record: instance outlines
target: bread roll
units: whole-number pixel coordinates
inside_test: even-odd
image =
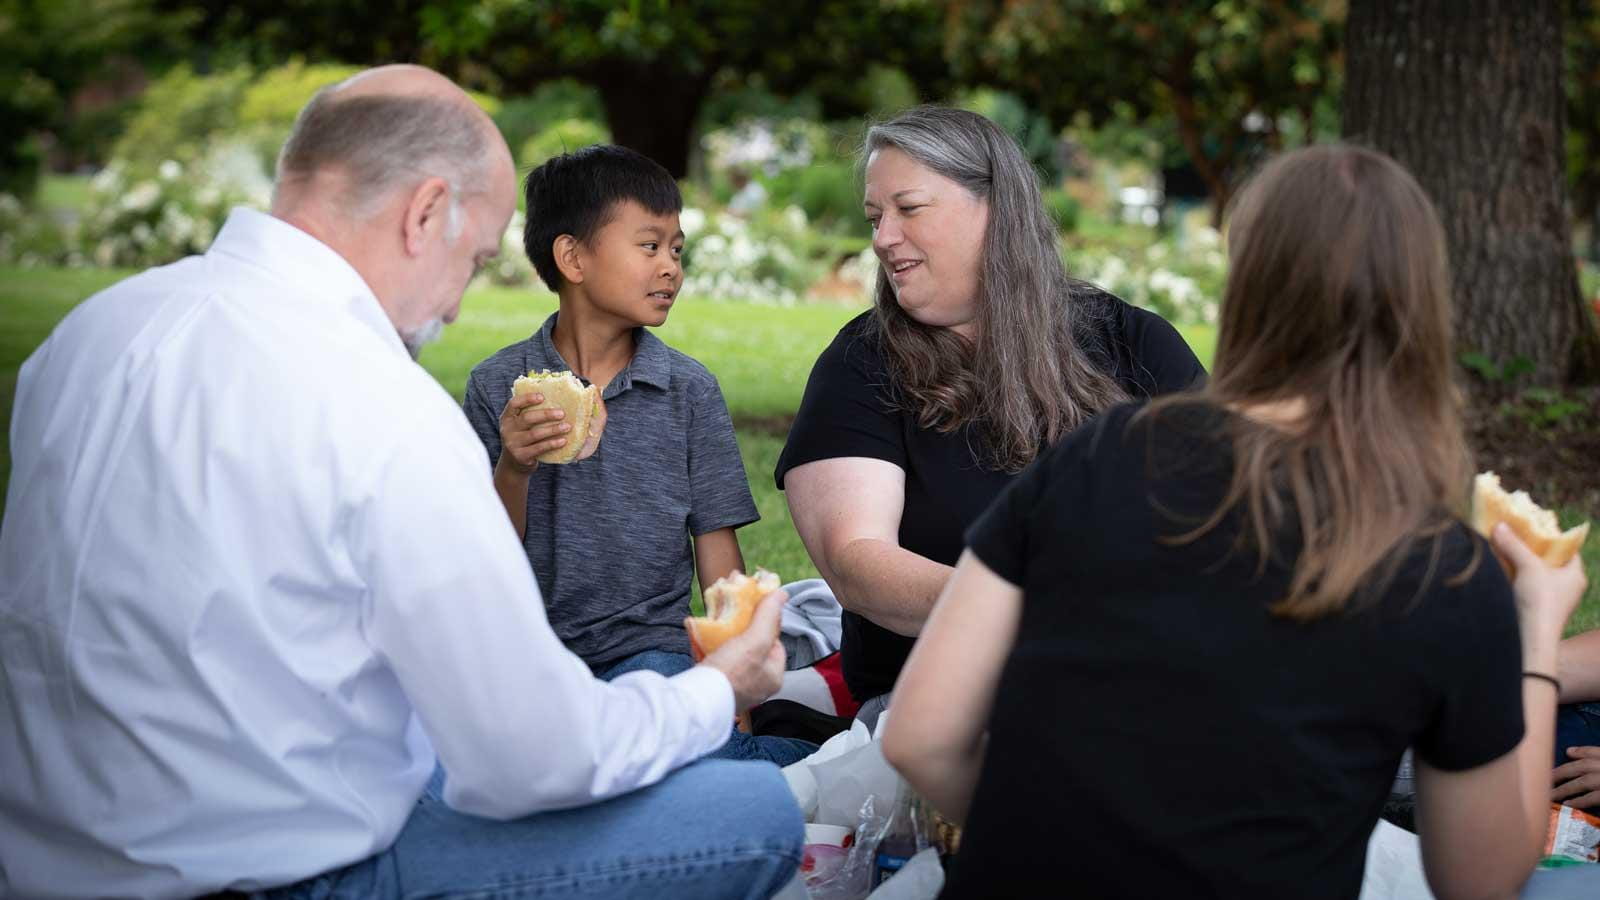
[[[513,397],[529,393],[541,393],[545,399],[531,408],[542,409],[559,407],[565,414],[562,420],[570,425],[571,429],[566,435],[566,444],[536,457],[540,463],[564,464],[574,461],[582,451],[598,409],[600,395],[599,388],[593,385],[586,386],[570,371],[553,372],[549,370],[532,371],[513,382]]]
[[[1558,567],[1565,565],[1580,549],[1590,528],[1587,522],[1562,532],[1555,514],[1538,506],[1524,490],[1508,493],[1501,487],[1499,477],[1492,471],[1475,476],[1473,494],[1472,527],[1487,538],[1498,523],[1505,522],[1530,549],[1548,564]],[[1507,572],[1513,568],[1506,564]]]
[[[737,571],[716,581],[704,594],[707,616],[688,619],[686,625],[694,658],[698,661],[747,628],[762,598],[781,587],[781,580],[773,573],[759,567],[752,577]]]

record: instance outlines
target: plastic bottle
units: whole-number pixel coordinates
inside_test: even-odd
[[[929,845],[926,809],[921,798],[905,783],[901,782],[892,814],[876,850],[872,886],[876,887],[899,871],[915,854]]]

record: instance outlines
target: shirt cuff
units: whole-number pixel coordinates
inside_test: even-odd
[[[733,688],[724,673],[705,665],[697,665],[684,672],[673,676],[669,679],[681,695],[693,721],[694,734],[701,739],[693,759],[720,748],[730,737],[735,713]]]

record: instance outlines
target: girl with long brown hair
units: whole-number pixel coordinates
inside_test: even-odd
[[[1040,451],[1115,402],[1185,389],[1205,374],[1183,339],[1165,320],[1067,276],[1059,254],[1057,230],[1043,207],[1037,176],[1011,135],[975,112],[932,106],[915,108],[870,128],[864,145],[864,208],[880,263],[873,309],[847,324],[817,361],[776,471],[798,531],[812,559],[844,606],[842,657],[845,681],[868,719],[881,705],[961,550],[963,530]]]
[[[1359,890],[1365,846],[1403,751],[1415,747],[1423,856],[1438,896],[1509,896],[1527,876],[1543,845],[1549,788],[1557,641],[1585,586],[1580,563],[1550,569],[1506,531],[1494,543],[1515,565],[1515,584],[1461,519],[1471,470],[1452,381],[1448,278],[1441,227],[1424,191],[1396,162],[1370,150],[1332,145],[1298,151],[1271,162],[1240,197],[1229,238],[1231,259],[1213,376],[1202,392],[1113,408],[1062,441],[1011,486],[968,533],[968,546],[898,681],[884,752],[915,786],[968,830],[946,896],[1007,896],[1048,878],[1087,896],[1353,897]]]

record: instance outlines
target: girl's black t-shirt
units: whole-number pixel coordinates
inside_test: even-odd
[[[1191,543],[1171,541],[1217,510],[1233,473],[1229,427],[1252,427],[1213,406],[1185,405],[1141,417],[1128,405],[1113,408],[1069,436],[1016,479],[967,533],[974,556],[1023,592],[1023,616],[996,693],[985,759],[945,897],[1040,896],[1066,884],[1074,895],[1101,897],[1356,897],[1367,843],[1405,748],[1436,769],[1460,771],[1490,762],[1513,750],[1523,735],[1518,627],[1510,585],[1483,539],[1441,512],[1444,530],[1398,546],[1400,563],[1387,583],[1371,578],[1363,598],[1343,613],[1302,624],[1269,613],[1268,606],[1285,596],[1299,548],[1298,532],[1279,535],[1263,572],[1255,550],[1238,551],[1238,514]]]
[[[866,457],[889,461],[905,471],[905,502],[899,529],[899,546],[937,562],[954,566],[963,548],[963,532],[1016,475],[983,466],[980,435],[970,426],[946,433],[923,428],[896,397],[874,315],[870,310],[846,324],[816,362],[774,474],[780,491],[787,471],[806,463],[829,458]],[[1204,369],[1177,330],[1160,317],[1092,287],[1081,284],[1071,302],[1084,305],[1085,319],[1096,324],[1086,347],[1092,359],[1137,399],[1190,388],[1205,379]],[[843,614],[842,667],[846,683],[854,697],[861,702],[890,691],[914,642],[849,611]]]

